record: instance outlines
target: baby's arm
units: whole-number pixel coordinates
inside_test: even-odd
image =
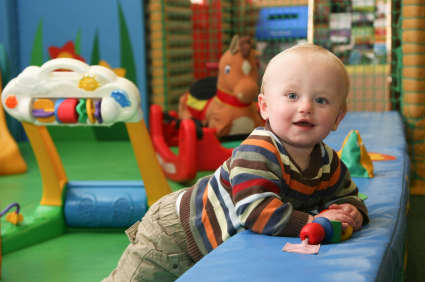
[[[257,233],[266,235],[296,237],[307,222],[309,214],[295,210],[289,201],[283,201],[280,195],[282,190],[286,188],[282,179],[286,178],[285,169],[278,149],[269,135],[254,130],[255,135],[251,134],[240,146],[233,151],[232,158],[225,162],[222,167],[220,182],[225,190],[231,191],[236,214],[241,225]]]
[[[331,172],[331,179],[337,180],[330,183],[329,191],[334,191],[334,193],[329,195],[330,197],[324,199],[325,204],[318,210],[328,209],[317,216],[318,217],[322,216],[332,220],[338,220],[343,222],[342,229],[347,229],[349,224],[352,226],[354,231],[360,230],[363,225],[367,224],[369,220],[367,208],[362,200],[358,196],[359,189],[358,188],[351,178],[350,172],[344,163],[340,159],[334,150],[333,154],[331,167],[335,168]]]

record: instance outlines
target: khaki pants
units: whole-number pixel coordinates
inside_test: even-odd
[[[174,281],[195,264],[190,257],[188,251],[185,233],[175,210],[175,204],[177,197],[183,190],[179,190],[162,198],[152,205],[141,221],[135,224],[126,231],[131,243],[126,249],[121,258],[116,269],[105,279],[101,282],[144,281]]]

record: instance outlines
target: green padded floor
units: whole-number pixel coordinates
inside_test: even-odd
[[[83,282],[99,281],[110,273],[116,265],[122,253],[129,242],[122,230],[106,232],[90,231],[85,230],[79,231],[73,231],[47,241],[7,254],[3,256],[1,281],[57,281],[76,281]],[[96,180],[140,180],[141,176],[130,143],[125,141],[81,142],[55,142],[69,181]],[[38,206],[42,193],[42,186],[40,173],[33,153],[29,143],[22,143],[18,145],[28,166],[28,171],[22,175],[0,176],[0,209],[2,210],[13,202],[18,202],[21,206],[21,213],[25,216],[31,214]],[[187,182],[185,185],[169,182],[173,191],[191,185]],[[1,222],[3,226],[8,223],[2,217]],[[200,173],[199,176],[207,173]]]
[[[47,241],[8,254],[3,257],[2,276],[0,281],[4,282],[27,281],[53,281],[60,282],[77,281],[81,282],[100,281],[108,275],[115,268],[120,257],[123,251],[129,242],[124,233],[94,233],[69,233]]]

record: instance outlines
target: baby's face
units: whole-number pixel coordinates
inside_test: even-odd
[[[301,55],[295,53],[286,55],[279,60],[273,72],[268,76],[263,95],[259,94],[259,101],[262,117],[269,120],[273,131],[289,146],[310,148],[327,137],[330,132],[337,129],[339,123],[345,115],[345,110],[341,110],[341,106],[344,100],[344,89],[343,76],[336,66],[312,62]]]

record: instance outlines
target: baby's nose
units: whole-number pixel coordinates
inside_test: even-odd
[[[313,113],[313,106],[311,102],[309,101],[300,101],[299,107],[299,111],[300,113],[311,114]]]

